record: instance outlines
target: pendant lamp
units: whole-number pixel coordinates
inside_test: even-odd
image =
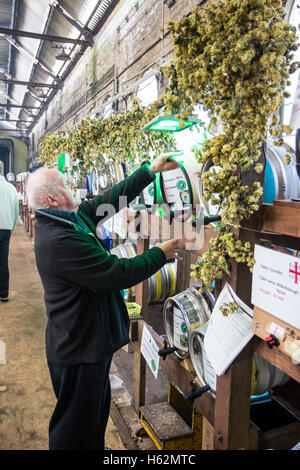
[[[142,128],[143,131],[148,131],[171,132],[178,132],[197,124],[202,122],[200,120],[190,116],[187,120],[180,120],[175,117],[175,115],[169,115],[163,112],[162,112]]]

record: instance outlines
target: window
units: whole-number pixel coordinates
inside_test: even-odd
[[[203,105],[199,105],[194,108],[193,115],[199,119],[203,122],[203,127],[197,124],[197,125],[191,127],[176,133],[174,133],[174,138],[176,139],[177,145],[178,150],[191,151],[193,148],[203,144],[208,137],[209,139],[209,133],[207,130],[210,120],[208,112],[204,110]]]
[[[141,105],[144,106],[148,106],[158,98],[158,90],[157,77],[156,75],[152,75],[152,76],[144,81],[138,88],[137,94],[137,98],[141,101]]]

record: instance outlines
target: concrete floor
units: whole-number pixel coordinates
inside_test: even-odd
[[[45,357],[44,334],[46,323],[46,318],[41,281],[36,269],[33,248],[33,243],[26,234],[23,225],[20,221],[11,239],[9,260],[10,274],[10,300],[6,303],[0,302],[0,450],[48,450],[48,423],[56,401],[51,384]],[[126,449],[111,418],[110,417],[107,429],[106,438],[106,446],[114,450]]]

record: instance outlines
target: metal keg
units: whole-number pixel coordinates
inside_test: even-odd
[[[163,309],[163,317],[165,329],[170,345],[178,348],[175,354],[182,359],[186,358],[189,354],[188,341],[192,331],[208,322],[211,315],[211,310],[207,302],[204,297],[195,287],[192,286],[184,291],[172,297],[170,297],[165,301]]]
[[[204,343],[204,337],[209,323],[195,329],[194,328],[189,337],[189,353],[197,376],[202,385],[209,385],[211,394],[215,396],[217,384],[217,376],[205,350]],[[285,384],[290,378],[289,376],[257,354],[254,353],[253,361],[251,394],[256,395],[260,395],[266,392],[270,388]]]
[[[201,164],[198,163],[193,152],[170,152],[170,160],[176,161],[177,168],[169,171],[160,173],[160,189],[164,203],[168,204],[172,211],[179,211],[183,213],[176,216],[184,221],[188,218],[199,203],[199,192],[197,187],[198,175],[201,169]]]
[[[265,182],[264,180],[264,203],[272,203],[276,199],[283,199],[300,198],[300,188],[299,179],[297,171],[296,156],[294,150],[290,147],[286,145],[279,147],[267,144],[266,151]],[[202,177],[204,173],[211,170],[218,172],[221,167],[214,166],[211,159],[208,159],[204,164],[201,171],[198,190],[200,203],[204,209],[204,215],[213,216],[218,214],[220,209],[218,205],[214,205],[209,201],[205,201],[203,197],[205,193],[205,189],[202,183]],[[288,153],[291,158],[290,164],[286,164],[284,161],[284,157]]]
[[[113,181],[113,184],[117,183],[123,180],[127,175],[126,165],[122,163],[116,162],[111,162],[109,166],[111,173]]]
[[[174,263],[167,263],[158,271],[148,279],[148,303],[151,304],[162,302],[168,297],[174,295],[176,287],[176,269],[177,265]]]
[[[93,194],[96,195],[101,194],[101,192],[107,189],[111,186],[112,186],[112,180],[108,174],[103,172],[100,172],[97,168],[93,168],[92,173],[92,182]]]
[[[266,164],[265,173],[264,196],[264,203],[272,203],[276,199],[285,199],[300,198],[300,190],[299,177],[297,172],[296,157],[294,150],[290,147],[286,145],[279,147],[268,144],[266,150]],[[291,158],[290,164],[286,164],[284,161],[284,157],[287,153]]]
[[[210,361],[209,360],[204,347],[204,338],[208,323],[193,330],[189,337],[189,345],[188,345],[190,357],[196,373],[202,385],[209,385],[211,389],[210,393],[214,394],[216,390],[216,386],[217,376]]]
[[[265,393],[269,388],[271,389],[277,386],[283,385],[289,381],[290,377],[278,368],[266,360],[262,357],[255,353],[254,352],[253,371],[254,375],[255,373],[255,378],[253,390],[252,389],[253,394],[258,395]]]
[[[176,281],[177,261],[166,264],[148,279],[148,304],[152,304],[162,302],[167,298],[175,293],[176,285]],[[120,258],[131,258],[136,256],[137,252],[135,243],[131,242],[129,243],[121,244],[111,250],[111,253],[114,254]],[[134,298],[135,294],[135,289],[134,285],[131,289],[131,294]]]

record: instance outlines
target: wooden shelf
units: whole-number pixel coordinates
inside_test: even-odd
[[[263,229],[270,232],[273,232],[290,236],[300,238],[300,202],[289,201],[285,200],[275,200],[273,204],[263,204]],[[300,247],[300,240],[299,242],[299,249]]]

